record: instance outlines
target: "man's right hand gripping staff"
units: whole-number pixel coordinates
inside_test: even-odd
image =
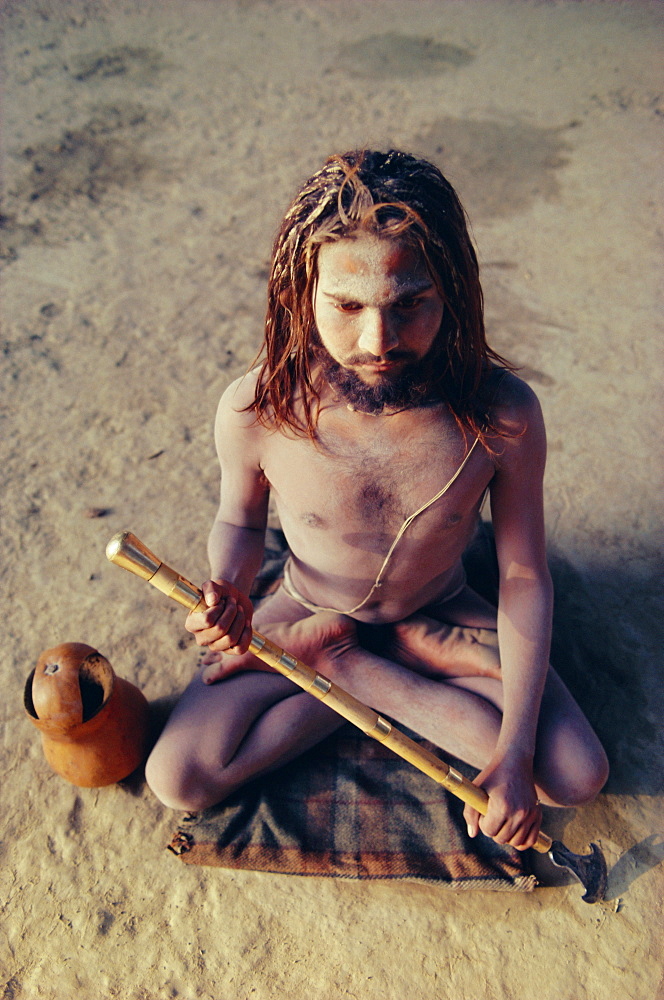
[[[212,653],[224,652],[234,654],[241,654],[247,651],[251,640],[253,608],[251,601],[234,585],[223,580],[207,580],[202,588],[207,610],[202,612],[190,613],[185,622],[186,629],[194,635],[197,644]],[[209,662],[216,662],[219,658],[215,656]]]

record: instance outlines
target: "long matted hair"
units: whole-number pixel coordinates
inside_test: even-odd
[[[452,186],[434,164],[397,150],[382,152],[358,150],[332,156],[302,187],[286,213],[274,243],[263,346],[257,360],[263,358],[254,399],[249,407],[261,422],[277,428],[288,428],[315,441],[321,389],[312,376],[311,336],[315,328],[313,297],[317,275],[317,256],[321,244],[368,233],[386,239],[395,239],[419,250],[444,302],[444,314],[437,341],[439,362],[431,387],[431,396],[446,401],[460,426],[483,439],[487,432],[496,432],[482,388],[494,363],[512,370],[512,366],[486,344],[483,314],[483,299],[476,253],[469,234],[465,212]]]

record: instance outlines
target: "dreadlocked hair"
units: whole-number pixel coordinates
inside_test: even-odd
[[[286,427],[315,441],[321,394],[311,371],[311,335],[315,328],[313,305],[319,248],[322,244],[369,234],[407,244],[419,250],[445,305],[439,337],[439,363],[431,388],[431,396],[447,402],[459,426],[484,441],[487,433],[502,433],[493,422],[484,389],[494,364],[513,371],[512,365],[486,345],[482,295],[476,252],[470,239],[465,212],[452,186],[434,164],[399,151],[382,152],[358,150],[328,157],[323,167],[309,178],[291,203],[274,241],[263,346],[255,362],[262,360],[254,399],[248,407],[261,423],[280,429]]]

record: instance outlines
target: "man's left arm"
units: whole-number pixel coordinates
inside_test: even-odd
[[[546,452],[546,438],[540,405],[534,393],[521,381],[510,376],[507,391],[511,399],[499,407],[500,420],[509,436],[500,440],[496,472],[491,485],[491,508],[499,567],[498,635],[503,679],[503,717],[498,741],[491,761],[476,780],[489,794],[489,811],[484,819],[468,808],[466,814],[471,832],[480,829],[500,842],[524,849],[534,844],[542,817],[534,784],[533,767],[538,719],[549,662],[553,593],[546,557],[542,491]]]

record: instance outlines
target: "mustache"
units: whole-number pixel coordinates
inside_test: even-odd
[[[413,353],[408,351],[392,350],[386,355],[382,355],[376,356],[369,353],[352,355],[344,359],[343,365],[351,366],[392,362],[398,362],[403,361],[409,363],[417,362],[417,356]]]

